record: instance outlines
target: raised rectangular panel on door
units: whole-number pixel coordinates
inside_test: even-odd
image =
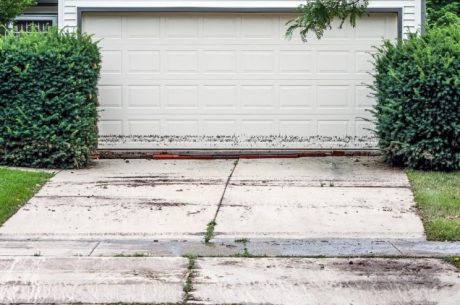
[[[296,34],[290,41],[285,38],[286,21],[295,16],[291,14],[263,13],[100,13],[83,12],[82,28],[101,40],[103,62],[99,91],[101,108],[100,131],[102,148],[239,148],[355,148],[359,145],[366,145],[370,123],[362,119],[371,117],[367,111],[375,102],[367,87],[370,81],[372,46],[381,43],[383,37],[393,39],[397,37],[397,14],[375,13],[358,21],[356,29],[346,24],[341,31],[335,25],[320,41],[312,37],[304,44]]]

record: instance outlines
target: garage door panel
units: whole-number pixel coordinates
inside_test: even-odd
[[[161,29],[162,31],[162,35],[164,38],[168,38],[172,40],[176,39],[180,39],[193,40],[199,38],[199,32],[200,18],[195,18],[191,16],[185,16],[169,16],[165,18],[162,18],[164,25]]]
[[[225,16],[219,15],[221,16],[210,16],[206,18],[203,18],[202,23],[202,29],[203,33],[202,34],[203,38],[220,40],[231,38],[233,39],[237,37],[239,30],[238,25],[239,19],[235,18],[231,16]]]
[[[366,39],[374,41],[381,38],[386,37],[392,38],[392,37],[397,31],[397,25],[392,18],[387,15],[381,14],[376,14],[370,18],[362,18],[359,22],[360,30],[355,32],[355,39]]]
[[[164,120],[164,135],[176,136],[195,135],[199,135],[199,120],[195,118],[190,119],[180,118],[171,118]]]
[[[304,77],[316,79],[322,75],[310,75],[313,73],[328,74],[327,79],[331,77],[343,78],[343,73],[347,73],[346,78],[369,78],[368,74],[372,69],[372,52],[367,50],[352,50],[334,49],[311,51],[280,50],[275,52],[271,50],[243,50],[239,51],[225,50],[206,50],[202,51],[184,50],[145,50],[145,48],[140,48],[136,50],[131,49],[122,51],[114,50],[103,50],[102,55],[105,64],[102,70],[103,76],[110,77],[111,75],[129,77],[129,74],[142,74],[142,80],[152,74],[151,79],[159,80],[158,74],[162,72],[161,79],[177,79],[178,77],[188,79],[213,79],[217,77],[221,79],[272,79],[287,78]]]
[[[317,58],[317,73],[347,73],[351,72],[350,61],[353,60],[352,52],[346,51],[342,50],[322,50],[318,51]]]
[[[299,49],[300,50],[279,50],[279,73],[307,73],[309,74],[315,72],[316,68],[316,53],[313,51],[307,51]]]
[[[161,96],[160,98],[161,91],[161,87],[156,85],[128,85],[124,87],[127,92],[127,99],[126,104],[127,108],[160,108],[161,104]]]
[[[275,64],[275,52],[272,50],[242,50],[240,53],[240,61],[241,65],[240,67],[243,73],[276,73]]]
[[[122,60],[123,56],[123,52],[119,50],[103,49],[101,52],[101,57],[104,64],[102,65],[101,72],[101,76],[104,76],[108,74],[117,74],[118,76],[122,74],[123,68],[123,62]]]
[[[99,86],[101,147],[132,148],[324,148],[366,146],[372,137],[368,129],[373,126],[362,118],[370,118],[368,110],[376,103],[366,85],[371,83],[373,45],[380,44],[382,37],[393,39],[397,37],[397,19],[395,14],[373,14],[358,21],[357,29],[345,24],[343,30],[331,29],[320,41],[313,37],[305,44],[295,35],[292,40],[285,40],[286,21],[296,15],[282,14],[126,13],[84,13],[83,18],[83,29],[101,39],[103,65]]]
[[[199,100],[201,101],[201,106],[205,109],[207,109],[214,112],[216,108],[220,109],[217,111],[220,112],[222,108],[236,108],[238,101],[238,88],[236,85],[218,84],[214,85],[210,84],[208,85],[203,85],[201,88]]]
[[[204,118],[201,123],[200,134],[203,135],[215,136],[233,134],[235,130],[239,130],[239,125],[237,119],[228,119],[208,118]]]
[[[317,88],[317,106],[318,110],[324,112],[328,110],[336,110],[340,109],[342,113],[343,110],[353,108],[349,101],[353,98],[351,95],[352,91],[350,86],[346,85],[318,85]]]
[[[304,111],[311,112],[311,110],[315,104],[316,95],[315,86],[302,83],[297,85],[294,84],[282,85],[279,86],[279,108],[288,111]]]
[[[125,24],[126,38],[129,40],[134,40],[133,42],[137,40],[152,40],[158,41],[161,36],[160,29],[162,28],[160,27],[161,17],[159,16],[153,16],[150,14],[137,14],[135,18],[125,18]]]
[[[104,119],[100,120],[98,125],[99,129],[99,132],[100,136],[115,135],[120,135],[124,134],[123,125],[123,120],[117,120]]]
[[[350,121],[343,119],[331,120],[333,119],[327,119],[325,120],[318,120],[317,123],[317,133],[323,135],[321,136],[330,137],[345,137],[350,134],[353,130],[350,130]]]
[[[199,104],[198,105],[199,96],[198,98],[199,89],[198,85],[165,85],[165,93],[163,101],[165,102],[164,105],[165,108],[175,109],[175,111],[180,111],[181,109],[185,109],[198,108]]]
[[[126,70],[125,70],[127,74],[156,74],[160,73],[160,52],[156,50],[125,50],[126,58]]]
[[[355,63],[354,68],[354,72],[358,74],[367,74],[371,71],[373,71],[373,59],[372,55],[374,52],[366,50],[356,50],[354,53],[354,61]]]
[[[317,130],[315,126],[315,120],[311,119],[304,118],[300,119],[279,119],[279,126],[280,134],[286,134],[301,137],[311,137],[317,135]]]
[[[85,18],[84,25],[84,31],[95,35],[94,36],[95,40],[101,40],[105,41],[116,40],[122,40],[122,33],[123,25],[122,21],[123,19],[121,15],[98,15],[98,18]]]
[[[236,50],[232,50],[224,49],[221,50],[211,49],[201,51],[200,65],[203,73],[210,74],[216,73],[220,74],[225,73],[225,74],[232,73],[237,73],[237,64],[238,54]]]
[[[170,74],[181,73],[198,73],[199,62],[198,61],[199,55],[198,51],[192,50],[164,50],[165,68],[165,72]]]
[[[298,82],[286,81],[275,86],[270,81],[263,84],[250,82],[237,85],[230,85],[225,82],[211,82],[199,85],[195,82],[189,85],[173,84],[157,85],[139,84],[111,85],[101,84],[99,90],[101,108],[117,108],[121,111],[140,109],[153,108],[161,113],[167,114],[176,113],[182,115],[193,113],[219,114],[223,111],[236,114],[256,111],[261,114],[291,113],[325,113],[336,112],[343,113],[347,108],[351,111],[358,111],[368,109],[374,104],[374,100],[368,87],[361,81],[356,81],[354,85],[346,81],[332,81],[315,81],[310,84],[305,81]]]
[[[361,137],[365,136],[365,137],[374,135],[373,134],[372,128],[373,130],[373,124],[370,122],[359,118],[354,122],[355,126],[354,126],[356,134]]]
[[[356,86],[355,87],[355,105],[356,109],[366,110],[367,109],[371,109],[376,103],[375,97],[372,94],[372,92],[369,86],[363,85],[358,85]]]
[[[279,18],[268,15],[258,14],[260,15],[242,15],[240,18],[241,29],[240,30],[242,39],[251,40],[268,40],[272,41],[275,40],[280,39],[279,32]]]
[[[161,120],[155,120],[149,119],[143,120],[137,119],[127,120],[127,131],[129,134],[133,134],[138,135],[147,136],[153,133],[160,134],[161,134]]]

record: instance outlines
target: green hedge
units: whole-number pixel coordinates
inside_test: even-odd
[[[406,40],[393,44],[387,41],[378,51],[375,57],[375,63],[376,73],[373,88],[377,98],[377,104],[374,111],[376,118],[376,132],[380,140],[379,145],[388,162],[413,168],[428,170],[460,170],[460,22],[446,27],[434,27],[429,29],[425,36],[412,35]]]
[[[100,72],[100,54],[98,46],[92,42],[89,35],[78,33],[68,33],[51,27],[47,32],[37,32],[16,34],[10,33],[0,39],[0,163],[19,166],[42,167],[75,168],[82,167],[88,164],[91,154],[97,147],[97,84]]]
[[[450,15],[456,16],[460,16],[460,1],[456,0],[428,0],[426,4],[427,6],[427,17],[428,25],[431,26],[446,24],[446,19],[448,19]]]

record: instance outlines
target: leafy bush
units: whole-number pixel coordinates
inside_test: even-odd
[[[429,29],[425,36],[412,35],[406,40],[393,44],[388,41],[378,50],[375,59],[376,76],[373,86],[377,100],[377,104],[374,111],[376,118],[376,132],[380,139],[379,145],[388,162],[397,165],[404,165],[409,167],[427,170],[453,170],[460,169],[460,23],[444,27],[434,27]]]
[[[2,34],[9,23],[14,20],[14,18],[22,13],[25,9],[29,7],[37,4],[37,0],[0,0],[0,34]]]
[[[429,27],[433,27],[446,26],[453,25],[457,24],[457,26],[460,26],[460,18],[458,15],[451,12],[446,12],[445,14],[436,19],[436,22],[428,25]]]
[[[96,87],[100,70],[100,57],[99,48],[91,41],[91,37],[85,34],[64,32],[52,27],[46,32],[22,33],[18,34],[10,33],[0,39],[0,164],[37,167],[79,168],[88,164],[92,151],[97,147],[97,91]]]
[[[444,0],[427,0],[427,17],[428,25],[441,25],[445,24],[446,18],[447,17],[455,15],[456,16],[460,16],[460,1]]]

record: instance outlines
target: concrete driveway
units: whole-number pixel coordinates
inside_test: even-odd
[[[61,171],[27,204],[0,229],[0,237],[17,236],[48,238],[95,238],[106,237],[127,238],[134,237],[195,239],[202,240],[208,224],[211,220],[216,220],[215,238],[327,238],[424,239],[423,226],[414,208],[414,202],[407,178],[403,171],[388,167],[373,157],[350,158],[346,157],[326,157],[322,158],[211,160],[99,160],[90,169]]]
[[[350,304],[363,305],[428,304],[457,305],[460,295],[460,270],[439,258],[460,253],[460,243],[425,242],[422,224],[414,208],[414,203],[407,178],[401,170],[389,168],[373,157],[349,158],[328,158],[212,160],[100,160],[90,169],[60,172],[27,204],[0,229],[0,303],[29,304],[113,304],[117,303],[182,304],[282,304],[291,305]],[[216,221],[212,243],[204,245],[205,232],[210,221]],[[191,254],[202,256],[195,259]]]

